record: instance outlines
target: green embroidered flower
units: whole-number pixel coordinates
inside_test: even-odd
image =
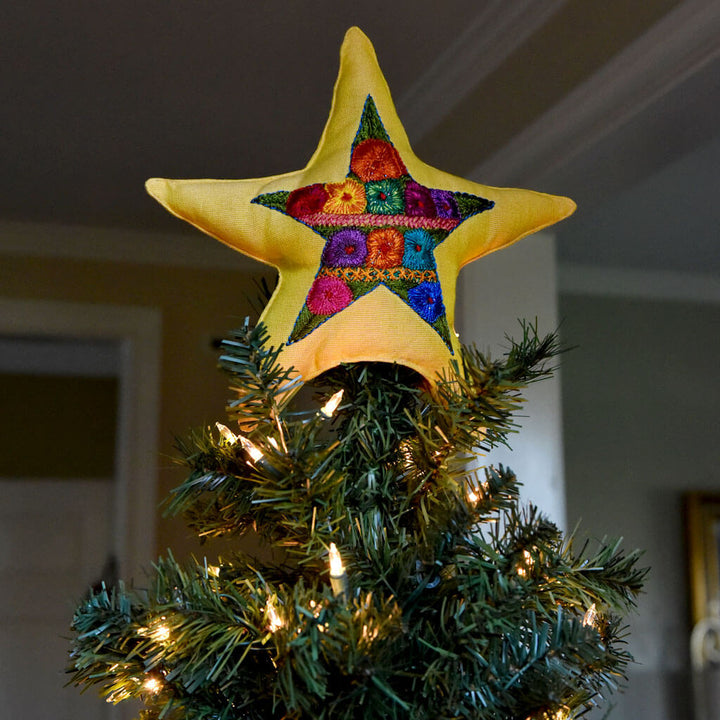
[[[366,182],[365,187],[368,212],[373,214],[392,215],[402,214],[404,211],[404,195],[402,183],[391,179],[382,179],[384,180]]]

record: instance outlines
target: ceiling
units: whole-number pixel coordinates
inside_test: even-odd
[[[416,154],[428,163],[490,185],[514,185],[569,195],[579,202],[577,214],[558,228],[560,261],[567,264],[720,274],[716,236],[720,221],[720,6],[717,2],[544,0],[367,0],[363,3],[213,0],[100,3],[92,0],[23,0],[2,9],[4,57],[0,67],[3,100],[0,112],[0,223],[41,223],[134,229],[164,233],[197,233],[165,212],[144,193],[143,182],[150,176],[238,178],[264,176],[304,167],[315,147],[327,116],[343,33],[351,25],[359,25],[372,40]]]

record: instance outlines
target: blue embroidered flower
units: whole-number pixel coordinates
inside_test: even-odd
[[[431,282],[425,281],[408,290],[408,300],[411,307],[425,320],[429,323],[434,323],[445,311],[442,297],[440,284],[437,282]]]
[[[433,254],[435,243],[433,237],[424,229],[418,228],[407,231],[404,235],[404,244],[403,265],[408,268],[418,270],[435,269],[435,262]]]
[[[401,214],[404,212],[404,194],[402,184],[396,180],[384,179],[385,180],[367,182],[365,186],[367,205],[368,211],[373,214],[394,215]]]
[[[363,266],[367,253],[366,239],[362,231],[354,228],[346,228],[334,234],[328,241],[323,251],[322,260],[324,264],[335,267]]]

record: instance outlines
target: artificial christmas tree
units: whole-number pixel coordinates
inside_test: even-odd
[[[257,326],[246,325],[223,342],[220,363],[232,380],[228,424],[202,430],[178,445],[190,477],[172,493],[167,506],[203,538],[239,536],[253,528],[266,547],[261,558],[233,551],[211,562],[177,563],[172,556],[159,560],[145,590],[101,587],[79,606],[73,619],[72,678],[76,684],[99,684],[110,702],[138,696],[148,705],[143,717],[194,720],[290,718],[524,719],[575,717],[616,683],[628,661],[618,615],[629,608],[643,581],[636,554],[624,555],[615,542],[580,551],[534,508],[520,509],[516,478],[508,468],[481,467],[477,456],[508,440],[524,386],[548,375],[559,350],[555,336],[540,337],[534,325],[525,325],[500,362],[460,345],[452,328],[456,271],[466,263],[567,215],[574,206],[563,198],[476,185],[428,168],[411,154],[367,39],[354,29],[348,33],[330,119],[317,153],[303,172],[251,181],[150,181],[148,190],[172,211],[216,237],[280,269],[279,285]],[[316,397],[297,400],[313,378]]]

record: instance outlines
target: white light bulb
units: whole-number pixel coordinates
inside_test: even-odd
[[[329,549],[330,580],[333,593],[336,597],[347,597],[349,587],[348,578],[343,565],[341,556],[334,543],[331,543]]]
[[[228,443],[233,444],[237,441],[237,435],[231,430],[226,426],[221,423],[216,422],[216,426],[222,438],[228,442]]]
[[[268,627],[271,632],[275,632],[282,628],[284,624],[275,607],[274,603],[269,598],[266,605],[266,612],[268,620]]]
[[[336,547],[335,543],[331,543],[329,549],[329,554],[330,574],[334,577],[339,577],[345,574],[344,568],[340,554]]]
[[[584,615],[583,620],[583,626],[591,626],[595,627],[598,615],[596,606],[593,602]]]
[[[320,412],[325,418],[331,418],[341,403],[344,392],[342,388],[334,394],[321,409]]]
[[[164,643],[168,641],[170,637],[170,630],[166,624],[160,624],[153,629],[152,633],[152,637],[156,642],[160,643]]]
[[[247,438],[241,435],[238,438],[246,452],[249,454],[253,462],[257,462],[263,458],[263,454],[258,447]]]
[[[143,682],[143,687],[146,691],[150,693],[155,694],[159,693],[162,688],[162,684],[160,680],[155,677],[149,677]]]

